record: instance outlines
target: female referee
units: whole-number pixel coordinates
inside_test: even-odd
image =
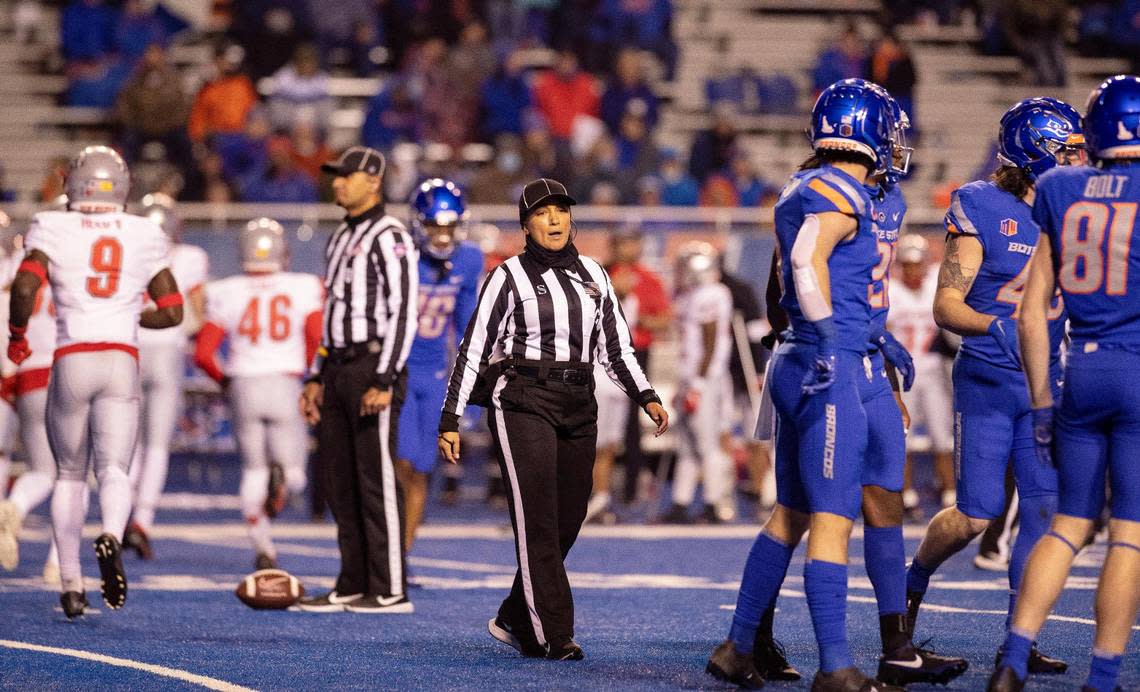
[[[526,233],[526,250],[493,270],[484,283],[473,320],[468,324],[451,377],[440,421],[438,444],[445,459],[456,464],[460,455],[459,416],[469,402],[487,406],[491,431],[509,494],[518,565],[512,590],[488,625],[489,634],[526,656],[560,660],[581,660],[585,654],[573,639],[573,601],[563,561],[579,533],[590,497],[597,431],[597,415],[592,371],[595,361],[657,423],[657,436],[668,429],[668,415],[634,357],[629,330],[606,271],[592,259],[580,257],[572,241],[574,229],[569,207],[575,203],[561,183],[543,178],[527,184],[518,202],[520,223]]]

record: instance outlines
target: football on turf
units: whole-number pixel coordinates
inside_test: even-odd
[[[235,591],[236,597],[249,607],[256,609],[285,609],[297,603],[304,594],[304,590],[299,580],[284,570],[276,569],[262,569],[254,572],[243,579],[238,585]]]

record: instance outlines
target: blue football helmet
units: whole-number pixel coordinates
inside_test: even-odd
[[[1054,105],[1055,100],[1044,97],[1021,100],[1008,110],[1000,119],[998,142],[998,159],[1004,165],[1015,166],[1025,171],[1032,180],[1059,164],[1066,163],[1071,156],[1083,157],[1084,140],[1079,123],[1072,120],[1074,109],[1061,101],[1062,107]]]
[[[1118,75],[1105,80],[1090,95],[1083,122],[1083,127],[1091,157],[1099,160],[1140,157],[1140,77],[1128,75]]]
[[[415,190],[410,204],[412,213],[411,225],[414,239],[419,249],[440,260],[448,259],[465,236],[465,225],[467,214],[462,192],[455,183],[439,178],[432,178],[422,182]]]
[[[883,174],[891,167],[896,127],[889,96],[883,88],[861,79],[849,79],[834,83],[821,93],[813,108],[809,135],[813,149],[849,151],[866,155],[873,163],[873,175]]]

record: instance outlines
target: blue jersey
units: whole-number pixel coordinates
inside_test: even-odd
[[[890,270],[893,263],[895,248],[907,209],[905,198],[898,187],[884,188],[879,185],[866,188],[872,200],[873,230],[877,245],[878,261],[873,270],[868,290],[868,299],[871,310],[871,324],[885,328],[889,310],[889,296]]]
[[[1049,171],[1039,179],[1033,215],[1051,242],[1057,282],[1069,312],[1072,339],[1076,345],[1092,342],[1122,346],[1134,349],[1140,347],[1140,236],[1134,235],[1140,198],[1140,163],[1096,167],[1060,167]]]
[[[476,246],[464,243],[457,247],[447,263],[432,257],[426,252],[420,253],[419,265],[418,328],[407,362],[410,367],[423,366],[437,369],[446,367],[449,359],[449,340],[453,337],[456,344],[461,340],[477,303],[479,281],[483,267],[483,255]]]
[[[866,189],[854,178],[835,167],[826,166],[796,173],[785,187],[775,208],[775,222],[780,261],[782,295],[780,303],[790,319],[794,341],[814,341],[815,331],[804,326],[809,323],[801,311],[795,291],[791,252],[803,220],[807,215],[836,212],[854,217],[858,223],[855,236],[836,245],[828,261],[832,309],[840,347],[865,352],[869,337],[868,327],[871,311],[867,297],[872,271],[878,260],[875,237],[871,222],[871,201]]]
[[[949,235],[975,237],[982,245],[984,254],[978,273],[966,298],[966,304],[977,312],[1010,320],[1018,319],[1021,299],[1030,269],[1030,260],[1038,242],[1039,228],[1033,217],[1032,209],[1021,199],[1001,189],[989,181],[976,181],[961,187],[952,194],[950,207],[943,222]],[[963,338],[962,353],[1003,368],[1017,369],[990,335],[968,335]],[[1052,357],[1058,359],[1065,325],[1063,303],[1056,298],[1049,315]]]

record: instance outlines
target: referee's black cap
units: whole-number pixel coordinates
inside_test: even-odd
[[[321,171],[338,176],[347,176],[359,171],[371,176],[382,176],[385,169],[385,160],[382,153],[369,147],[359,146],[353,146],[344,151],[337,160],[322,164]]]
[[[519,199],[519,211],[520,225],[524,225],[530,214],[536,209],[547,204],[558,203],[573,205],[577,203],[575,199],[571,197],[563,184],[555,180],[547,178],[540,178],[529,183],[525,186]]]

